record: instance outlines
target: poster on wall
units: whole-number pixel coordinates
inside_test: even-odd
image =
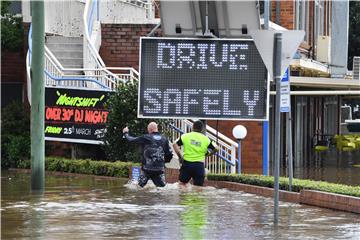
[[[267,71],[260,55],[252,39],[211,39],[171,38],[147,38],[141,38],[140,75],[138,118],[191,118],[214,119],[249,120],[262,121],[268,119],[268,101],[269,97]]]
[[[54,141],[69,142],[93,144],[101,144],[106,130],[105,126],[109,112],[104,105],[108,99],[110,91],[96,90],[79,89],[52,87],[46,87],[45,94],[45,140]]]

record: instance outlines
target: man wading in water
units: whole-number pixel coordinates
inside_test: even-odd
[[[123,128],[123,133],[126,139],[130,142],[135,143],[141,145],[142,149],[142,172],[139,178],[139,182],[138,183],[140,187],[144,187],[147,183],[150,178],[157,187],[164,187],[166,184],[165,176],[164,172],[165,168],[165,162],[170,162],[173,156],[173,154],[169,145],[169,142],[167,138],[159,133],[157,124],[154,122],[149,123],[147,128],[148,134],[138,137],[134,137],[129,135],[129,131],[128,127]]]
[[[173,145],[174,151],[178,155],[179,159],[182,164],[180,170],[179,181],[184,185],[189,182],[192,177],[193,180],[193,184],[199,186],[203,186],[205,177],[205,158],[215,153],[218,149],[215,143],[212,142],[207,136],[202,133],[204,127],[201,121],[194,122],[192,132],[184,134],[178,139],[177,139]],[[184,154],[181,153],[180,146],[184,146]]]

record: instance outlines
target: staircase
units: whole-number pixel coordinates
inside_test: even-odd
[[[65,86],[74,88],[85,88],[114,90],[120,82],[137,81],[139,73],[133,68],[111,67],[106,67],[98,52],[97,43],[101,45],[101,39],[97,42],[96,34],[101,34],[100,23],[94,15],[96,12],[96,0],[86,0],[84,15],[84,37],[46,36],[45,47],[45,84],[48,86]],[[207,136],[218,143],[220,150],[218,154],[206,160],[206,167],[212,173],[235,173],[237,144],[233,141],[207,125]],[[192,126],[192,122],[187,120],[175,120],[169,127],[169,131],[171,135],[170,139],[173,141],[183,133],[189,132]],[[32,31],[30,26],[28,41],[29,43],[29,50],[27,58],[28,96],[30,104],[31,94],[30,90],[31,82],[30,67],[32,39],[31,35]],[[143,1],[136,0],[130,1],[120,1],[130,5],[136,3],[137,7],[145,7],[149,8],[147,4],[142,5]],[[169,166],[177,169],[179,167],[178,163],[175,159]]]
[[[46,36],[46,45],[55,57],[61,64],[65,68],[72,68],[83,69],[83,41],[82,37],[75,37],[53,36]],[[82,71],[73,71],[74,75],[83,75]],[[72,74],[69,71],[68,74]]]

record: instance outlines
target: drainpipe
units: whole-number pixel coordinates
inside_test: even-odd
[[[277,0],[276,3],[276,24],[281,25],[280,22],[280,0]]]
[[[267,30],[269,29],[269,1],[271,0],[264,0],[264,29]]]

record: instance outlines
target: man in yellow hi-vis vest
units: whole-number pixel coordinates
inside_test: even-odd
[[[192,132],[184,134],[178,139],[177,139],[173,145],[175,151],[179,158],[180,164],[182,161],[182,167],[181,165],[179,179],[181,183],[185,184],[189,182],[192,177],[193,181],[193,185],[202,186],[204,182],[205,174],[205,157],[211,155],[217,151],[217,146],[206,136],[202,133],[203,127],[203,123],[199,121],[194,122]],[[180,148],[182,145],[184,148],[184,154],[182,155]]]

